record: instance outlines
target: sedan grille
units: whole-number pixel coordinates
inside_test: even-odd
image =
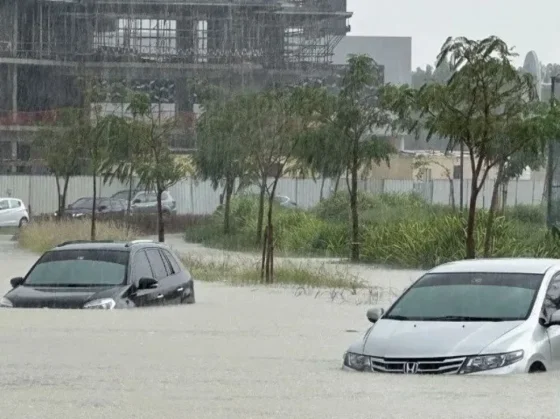
[[[460,370],[466,358],[467,357],[441,358],[379,358],[371,357],[372,370],[375,372],[389,373],[406,374],[457,374]]]

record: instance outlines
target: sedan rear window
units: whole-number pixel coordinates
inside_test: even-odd
[[[441,273],[427,274],[416,283],[397,301],[384,318],[387,319],[429,321],[493,321],[524,320],[529,316],[544,275],[540,274],[496,273],[476,273]]]
[[[106,286],[125,284],[129,252],[116,250],[98,249],[58,250],[45,253],[27,276],[24,285],[43,286]]]

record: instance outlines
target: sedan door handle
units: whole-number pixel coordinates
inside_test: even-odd
[[[157,297],[157,299],[159,299],[163,298],[163,294],[158,294]]]
[[[181,292],[185,289],[183,287],[179,287],[178,289],[177,287],[177,292]]]

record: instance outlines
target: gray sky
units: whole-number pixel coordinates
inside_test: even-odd
[[[522,65],[525,54],[534,49],[542,63],[560,62],[560,3],[556,0],[468,0],[348,0],[348,10],[355,13],[351,21],[352,30],[351,35],[388,36],[412,36],[412,68],[433,64],[442,44],[448,36],[466,36],[470,38],[479,39],[491,35],[498,35],[511,46],[515,46],[515,50],[519,55],[516,61],[516,65]]]

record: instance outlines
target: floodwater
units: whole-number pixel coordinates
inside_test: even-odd
[[[163,418],[167,419],[240,418],[352,418],[427,418],[558,418],[560,373],[500,377],[434,377],[347,373],[340,370],[343,351],[369,326],[365,316],[366,306],[303,295],[296,298],[293,290],[240,287],[197,283],[197,305],[146,310],[116,311],[0,310],[0,411],[2,417],[13,419],[88,418]],[[0,241],[0,262],[4,279],[0,291],[8,290],[8,279],[25,273],[36,257],[15,248],[10,241]],[[398,277],[399,271],[380,271],[380,278],[386,280],[387,275]]]

